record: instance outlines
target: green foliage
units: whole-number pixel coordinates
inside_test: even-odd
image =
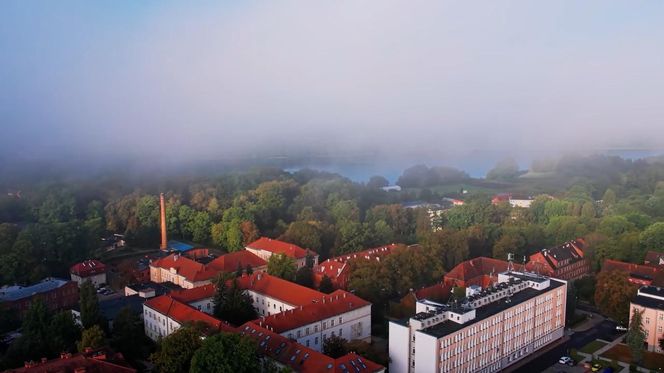
[[[106,344],[105,336],[103,331],[99,325],[94,325],[88,329],[84,329],[81,336],[81,340],[77,344],[78,348],[81,352],[88,348],[96,349],[102,347]]]
[[[253,305],[253,301],[248,292],[238,287],[236,278],[230,279],[230,287],[228,284],[229,281],[223,276],[217,279],[215,295],[213,299],[214,309],[213,313],[215,317],[235,325],[240,325],[248,321],[258,318],[257,312]]]
[[[206,338],[201,347],[194,353],[190,370],[191,373],[240,373],[244,372],[251,373],[259,371],[260,366],[255,343],[247,337],[243,337],[238,334],[225,333],[222,333]]]
[[[54,353],[65,351],[73,352],[76,348],[76,343],[81,337],[81,329],[76,323],[70,311],[63,311],[54,315],[50,322],[51,351]]]
[[[632,316],[629,323],[629,328],[626,337],[626,341],[631,353],[633,361],[640,364],[642,362],[643,356],[645,350],[644,346],[646,339],[646,334],[643,325],[643,312],[635,308],[632,313]]]
[[[339,336],[333,335],[324,339],[323,344],[323,352],[324,354],[336,359],[348,353],[346,346],[346,340]]]
[[[319,285],[319,291],[323,293],[328,294],[332,293],[334,291],[334,287],[330,278],[326,275],[324,275]]]
[[[490,180],[509,180],[514,178],[519,175],[519,167],[517,163],[514,159],[508,158],[510,159],[505,159],[497,163],[496,166],[487,173],[486,178]]]
[[[86,329],[90,328],[94,325],[100,325],[102,322],[102,317],[100,313],[97,295],[94,285],[90,281],[86,281],[81,286],[79,290],[80,302],[81,320],[82,326]]]
[[[146,348],[148,342],[144,332],[143,323],[138,315],[132,311],[130,307],[124,307],[115,318],[113,324],[113,329],[110,344],[115,350],[121,352],[125,358],[132,359],[143,358],[146,354]]]
[[[281,254],[272,254],[268,260],[267,271],[270,275],[276,276],[289,281],[294,281],[296,273],[296,265],[295,260],[285,255]]]
[[[304,266],[297,270],[295,278],[295,282],[301,285],[307,287],[312,288],[314,287],[313,280],[313,271],[311,267],[307,266]]]
[[[163,373],[176,373],[187,372],[190,370],[191,360],[195,353],[202,346],[201,331],[189,326],[184,326],[162,339],[158,345],[157,351],[151,355],[150,359],[154,365],[156,372]]]
[[[651,225],[642,232],[640,236],[640,242],[643,247],[650,250],[661,250],[664,246],[664,222],[659,222]]]
[[[385,177],[381,176],[371,176],[369,180],[366,185],[369,188],[374,188],[372,189],[385,187],[389,185],[389,182]]]
[[[316,251],[320,250],[322,246],[322,233],[318,227],[313,223],[302,221],[296,221],[291,223],[286,231],[279,239],[296,245]]]

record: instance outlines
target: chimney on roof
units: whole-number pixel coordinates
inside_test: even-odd
[[[160,250],[166,250],[168,246],[167,243],[166,214],[164,194],[160,192],[160,219],[161,237],[161,241]]]

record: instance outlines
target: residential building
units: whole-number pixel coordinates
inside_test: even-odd
[[[634,284],[644,286],[652,285],[657,286],[664,286],[664,267],[655,265],[644,265],[624,262],[608,259],[604,260],[601,270],[604,271],[619,271],[628,274],[628,281]]]
[[[389,336],[390,372],[398,373],[411,372],[489,372],[500,371],[562,337],[564,333],[567,285],[566,281],[554,279],[528,272],[507,271],[499,274],[495,285],[481,289],[474,286],[467,288],[467,297],[447,304],[421,300],[417,302],[417,314],[409,319],[389,322]]]
[[[33,300],[40,299],[47,306],[50,311],[56,311],[70,309],[78,303],[79,299],[79,291],[77,282],[56,278],[47,278],[37,283],[26,287],[14,285],[0,288],[0,302],[9,308],[15,310],[22,317],[28,309]]]
[[[530,264],[538,266],[537,270],[543,274],[552,277],[568,281],[578,279],[591,273],[590,261],[584,254],[585,242],[581,239],[576,239],[555,247],[544,249],[530,256]]]
[[[645,254],[644,264],[647,265],[660,267],[664,268],[664,253],[657,252],[653,251],[647,251],[646,256]]]
[[[391,254],[398,249],[406,249],[406,245],[392,244],[369,249],[353,253],[350,253],[328,259],[314,266],[313,271],[314,285],[319,286],[322,279],[326,276],[330,279],[335,289],[347,289],[350,272],[350,267],[349,262],[353,260],[373,260],[380,261],[386,256]]]
[[[259,325],[290,339],[295,340],[299,343],[316,351],[322,351],[323,342],[327,337],[338,336],[348,340],[359,340],[370,342],[371,338],[371,303],[343,290],[336,291],[319,299],[315,299],[313,303],[291,309],[262,318],[257,322]]]
[[[256,342],[259,354],[274,361],[280,368],[289,368],[295,372],[308,373],[348,373],[352,372],[363,373],[384,373],[386,368],[352,352],[335,359],[302,345],[297,342],[258,325],[254,322],[248,322],[238,328],[238,332],[242,335],[252,339]]]
[[[174,253],[167,256],[153,261],[150,265],[150,280],[157,283],[171,282],[184,288],[188,289],[209,284],[222,272],[236,272],[239,266],[245,270],[248,265],[255,271],[261,271],[266,270],[267,264],[264,260],[248,251],[244,250],[223,255],[217,258],[213,259],[209,256],[206,249],[195,249],[186,254]]]
[[[664,352],[660,347],[659,340],[664,338],[664,288],[651,286],[643,286],[637,291],[637,295],[630,303],[630,323],[632,316],[637,310],[642,312],[642,325],[646,335],[647,350],[660,353]]]
[[[443,276],[443,283],[455,287],[468,287],[475,285],[485,288],[498,281],[498,274],[507,270],[511,267],[509,262],[503,260],[484,257],[478,257],[460,263]],[[513,263],[511,266],[516,270],[523,270],[523,265]]]
[[[315,265],[318,264],[318,254],[309,249],[304,249],[296,245],[278,240],[265,237],[262,237],[257,240],[247,245],[246,249],[266,261],[274,254],[279,254],[287,256],[295,260],[298,269],[305,266],[307,256],[311,256]]]
[[[107,349],[101,349],[93,350],[89,349],[84,352],[75,354],[67,353],[61,353],[59,358],[49,360],[43,357],[40,361],[33,361],[25,362],[24,366],[20,368],[11,369],[4,371],[7,373],[44,373],[48,372],[67,373],[135,373],[136,369],[132,368],[124,359],[122,354],[117,354]]]
[[[170,295],[163,295],[146,301],[143,306],[143,314],[145,335],[155,341],[162,337],[167,336],[174,332],[187,322],[200,322],[204,323],[212,330],[220,331],[235,332],[234,328],[225,322],[217,319],[189,305],[177,300]]]
[[[107,283],[106,274],[106,265],[97,260],[93,259],[91,260],[87,260],[73,265],[70,269],[71,280],[77,282],[80,287],[84,282],[89,281],[96,287]]]
[[[238,286],[243,289],[247,290],[253,300],[255,308],[260,316],[267,316],[310,304],[323,298],[325,294],[311,289],[265,273],[255,273],[251,275],[244,275],[238,278]]]

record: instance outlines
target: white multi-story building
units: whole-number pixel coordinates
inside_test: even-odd
[[[630,324],[633,314],[637,311],[641,312],[642,326],[645,332],[646,338],[647,350],[655,352],[662,353],[663,351],[660,347],[659,340],[664,338],[664,288],[652,286],[643,286],[638,290],[637,295],[630,303]]]
[[[370,342],[371,338],[371,303],[343,290],[339,290],[314,300],[312,303],[266,317],[262,317],[257,323],[261,326],[317,351],[321,351],[324,340],[329,337],[338,336],[348,340],[359,340]]]
[[[417,314],[409,319],[398,322],[389,321],[389,336],[390,372],[400,373],[411,372],[490,372],[499,371],[539,349],[564,336],[567,282],[548,278],[536,274],[511,271],[499,274],[497,284],[483,290],[476,287],[468,288],[466,298],[445,304],[441,304],[422,300],[416,304]]]

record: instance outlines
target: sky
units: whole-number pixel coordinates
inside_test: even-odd
[[[66,1],[3,0],[0,9],[0,163],[22,159],[83,159],[92,162],[108,159],[191,161],[306,154],[353,158],[368,154],[381,159],[421,159],[430,163],[469,157],[522,157],[526,154],[554,155],[569,151],[615,149],[664,149],[664,1],[402,1],[382,0],[296,1]]]

